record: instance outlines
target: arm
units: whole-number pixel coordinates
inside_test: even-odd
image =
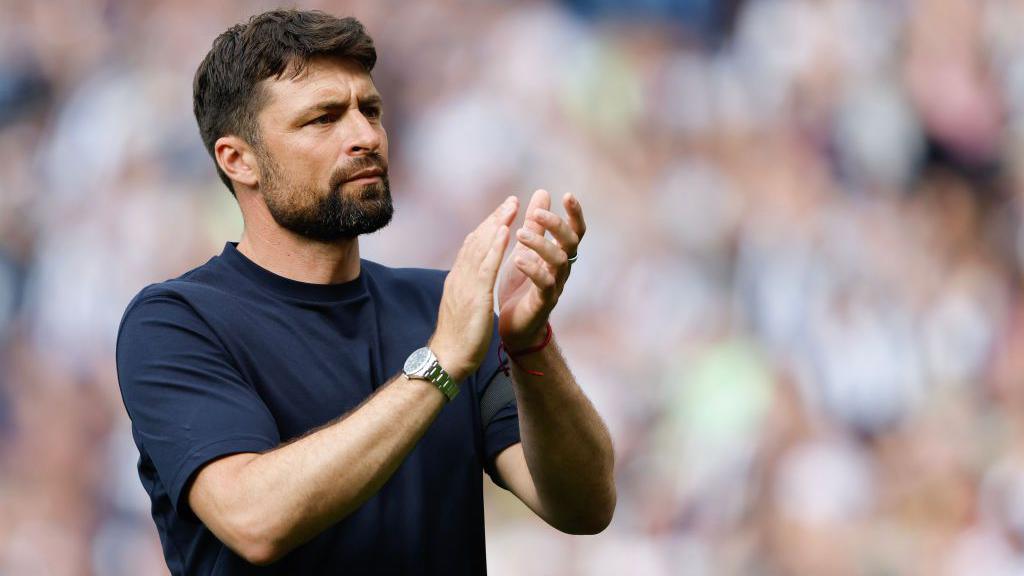
[[[602,531],[611,521],[616,502],[616,494],[613,476],[614,457],[611,439],[602,420],[575,381],[558,349],[553,342],[542,351],[512,363],[512,373],[517,400],[522,441],[500,453],[495,464],[499,473],[513,492],[530,508],[553,527],[571,534],[595,534]],[[545,374],[541,378],[523,369]]]
[[[593,534],[601,531],[611,522],[616,502],[613,447],[606,426],[576,382],[553,340],[541,351],[518,357],[510,363],[518,407],[522,442],[505,450],[497,457],[496,467],[511,491],[544,520],[557,529],[574,534]],[[568,253],[575,254],[585,230],[581,207],[576,199],[567,194],[564,200],[568,222],[548,211],[550,201],[546,191],[538,191],[531,201],[524,226],[517,235],[520,241],[513,255],[514,268],[505,276],[499,296],[501,307],[499,330],[506,345],[513,350],[524,349],[543,340],[548,317],[562,291],[569,274]],[[544,238],[545,231],[551,232],[554,242]]]
[[[253,564],[269,564],[349,514],[382,487],[419,440],[445,404],[444,395],[431,383],[398,375],[350,414],[293,442],[262,454],[244,453],[221,458],[201,468],[188,492],[189,504],[198,517],[226,544]],[[514,200],[502,205],[468,236],[446,280],[436,329],[430,345],[442,366],[456,379],[461,381],[478,367],[485,355],[492,334],[494,281],[508,240],[508,225],[516,212]]]
[[[398,467],[439,413],[445,402],[444,396],[432,383],[399,375],[349,415],[300,439],[263,454],[244,453],[228,456],[204,466],[198,473],[188,494],[190,507],[221,541],[254,564],[268,564],[346,516],[377,492]]]

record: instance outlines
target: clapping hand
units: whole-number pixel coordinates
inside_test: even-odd
[[[509,240],[509,226],[518,211],[518,199],[510,196],[472,232],[467,235],[444,284],[436,330],[431,339],[430,345],[442,366],[457,380],[461,380],[477,369],[484,357],[492,337],[494,288],[503,256]]]
[[[544,338],[549,315],[556,304],[570,274],[571,262],[575,260],[578,248],[586,228],[580,203],[572,194],[566,194],[561,200],[568,218],[564,219],[550,211],[551,199],[548,191],[538,190],[533,194],[526,211],[524,224],[516,233],[517,244],[511,255],[511,265],[506,267],[498,292],[499,314],[499,334],[510,351],[525,348],[540,343]],[[545,233],[550,233],[551,238],[546,238]]]

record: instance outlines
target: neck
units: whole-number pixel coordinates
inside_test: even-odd
[[[356,279],[360,272],[360,259],[358,239],[354,238],[327,243],[310,240],[281,227],[266,213],[263,218],[246,218],[244,230],[237,250],[261,267],[280,276],[302,282],[316,284],[334,284],[347,282]]]

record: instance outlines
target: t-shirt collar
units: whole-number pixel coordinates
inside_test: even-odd
[[[366,294],[364,275],[361,265],[359,277],[348,282],[333,284],[319,284],[302,282],[281,276],[263,268],[238,251],[236,242],[227,242],[220,256],[229,265],[260,286],[285,297],[308,301],[333,302],[356,299]]]

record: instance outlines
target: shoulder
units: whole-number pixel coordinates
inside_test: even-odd
[[[115,357],[119,381],[123,390],[129,389],[139,382],[137,376],[145,370],[181,365],[181,356],[188,356],[190,362],[206,359],[225,357],[226,349],[222,335],[215,327],[215,314],[210,310],[225,309],[228,298],[218,292],[220,288],[195,280],[191,271],[181,276],[149,285],[140,290],[128,304],[119,324],[115,341]]]
[[[145,286],[128,303],[122,316],[119,328],[119,333],[124,331],[126,323],[143,319],[161,318],[166,320],[196,318],[200,316],[198,309],[204,306],[206,302],[216,302],[229,296],[222,285],[215,279],[224,272],[214,269],[215,258],[206,263],[186,272],[180,276]]]

